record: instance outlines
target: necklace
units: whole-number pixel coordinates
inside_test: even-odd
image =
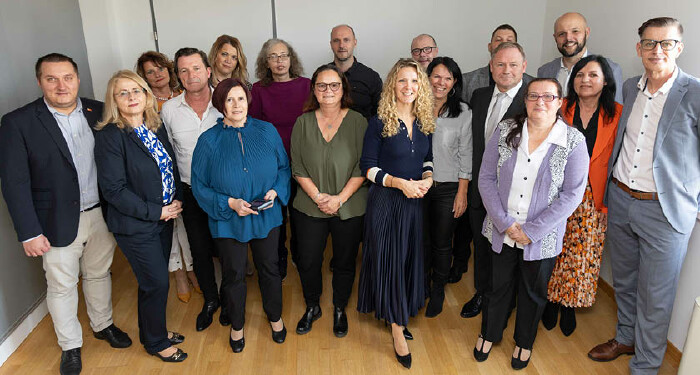
[[[157,100],[162,101],[166,101],[172,98],[174,93],[172,89],[170,89],[170,93],[168,97],[163,97],[155,96]]]
[[[334,124],[343,111],[341,109],[326,125],[326,129],[330,130],[333,129]],[[324,120],[327,120],[324,118],[322,112],[320,117]]]

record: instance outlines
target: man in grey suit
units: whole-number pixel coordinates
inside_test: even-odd
[[[556,20],[554,26],[554,38],[558,49],[562,56],[551,61],[543,65],[537,70],[537,78],[552,78],[557,79],[562,86],[564,96],[567,96],[567,88],[570,75],[574,65],[582,58],[590,55],[586,45],[588,37],[590,33],[590,29],[584,16],[579,13],[565,13]],[[616,87],[622,88],[622,71],[619,65],[607,57],[607,61],[613,71]],[[623,104],[622,97],[622,90],[616,92],[616,102]]]
[[[640,40],[635,47],[645,69],[643,76],[628,79],[623,88],[625,101],[608,170],[608,182],[605,199],[609,212],[606,248],[610,250],[618,320],[615,338],[592,349],[588,354],[591,359],[598,361],[610,361],[622,354],[635,354],[629,364],[631,374],[656,374],[662,362],[666,348],[668,331],[679,275],[700,206],[700,80],[685,73],[675,63],[683,49],[681,24],[673,18],[663,17],[647,20],[638,30]]]
[[[487,66],[479,68],[470,72],[463,74],[463,86],[462,97],[465,102],[471,103],[471,97],[474,91],[479,88],[494,85],[493,77],[491,77],[489,64]],[[491,41],[486,45],[490,56],[494,49],[504,42],[517,42],[517,32],[510,24],[501,24],[492,33]]]

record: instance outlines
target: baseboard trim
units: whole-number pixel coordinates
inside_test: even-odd
[[[48,313],[47,303],[44,294],[37,302],[18,323],[12,331],[0,345],[0,365],[1,367],[4,363],[15,351]]]
[[[667,339],[667,349],[666,354],[671,364],[674,368],[678,369],[682,356],[682,352],[677,348],[669,341]],[[615,299],[614,288],[602,278],[598,278],[598,288],[604,292],[612,299],[613,305],[617,308]]]

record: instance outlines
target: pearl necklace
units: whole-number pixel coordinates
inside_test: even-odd
[[[162,101],[166,101],[170,99],[172,99],[174,93],[172,89],[170,89],[170,93],[168,97],[166,98],[161,97],[153,95],[155,96],[157,100]]]

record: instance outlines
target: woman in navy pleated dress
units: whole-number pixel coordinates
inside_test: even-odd
[[[360,166],[366,177],[372,182],[368,196],[365,224],[363,256],[358,291],[358,311],[366,313],[374,311],[376,317],[390,323],[397,360],[408,369],[411,365],[411,356],[404,334],[404,330],[410,316],[415,316],[425,303],[423,276],[424,272],[422,249],[422,198],[433,184],[432,169],[431,134],[435,128],[432,95],[427,75],[413,59],[400,59],[390,71],[383,87],[377,115],[370,120],[365,135]]]

